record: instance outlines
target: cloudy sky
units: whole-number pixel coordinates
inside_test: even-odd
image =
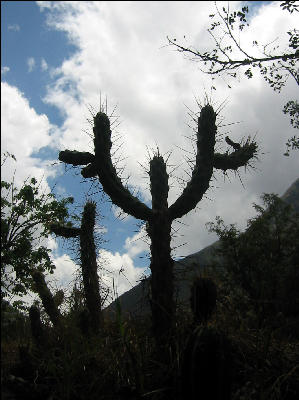
[[[254,215],[252,203],[259,201],[262,192],[282,195],[298,176],[299,167],[298,156],[295,151],[288,157],[283,156],[286,140],[295,134],[287,117],[282,112],[283,105],[290,99],[296,99],[298,88],[294,80],[289,79],[285,88],[280,94],[275,93],[257,72],[251,81],[244,78],[233,81],[221,78],[214,80],[201,72],[197,63],[192,62],[167,44],[167,36],[187,45],[192,45],[200,49],[212,49],[213,43],[207,31],[211,21],[208,16],[216,11],[213,2],[154,2],[124,1],[120,2],[62,1],[19,2],[3,1],[1,5],[1,49],[2,131],[1,140],[2,152],[8,151],[16,156],[17,162],[7,161],[2,169],[2,177],[9,180],[16,169],[16,183],[21,184],[29,175],[42,179],[48,190],[53,189],[58,196],[74,196],[78,213],[82,211],[85,201],[91,199],[97,201],[102,231],[107,242],[101,250],[102,262],[109,271],[102,272],[102,279],[110,286],[114,276],[119,295],[133,286],[144,273],[148,273],[148,245],[138,221],[130,217],[117,218],[119,213],[101,192],[101,187],[81,178],[79,169],[66,167],[57,161],[59,151],[66,149],[92,152],[92,128],[88,120],[99,110],[102,103],[114,124],[115,149],[122,144],[114,159],[123,170],[123,177],[129,177],[129,184],[138,191],[141,199],[150,205],[149,181],[146,174],[149,157],[158,146],[161,154],[172,152],[169,160],[170,184],[169,205],[173,202],[182,190],[182,179],[186,180],[190,171],[186,158],[192,151],[192,133],[190,110],[196,115],[199,111],[198,102],[204,104],[207,97],[216,109],[224,103],[219,120],[219,137],[228,135],[235,141],[255,135],[260,147],[259,161],[254,163],[255,170],[240,170],[239,176],[215,173],[209,190],[196,209],[173,226],[180,229],[172,244],[174,257],[181,257],[198,251],[215,241],[216,236],[208,233],[205,224],[220,215],[226,223],[236,223],[243,229],[248,218]],[[250,25],[241,38],[242,45],[249,49],[254,38],[264,45],[277,37],[283,51],[289,37],[285,33],[296,26],[296,16],[280,9],[279,2],[248,2],[251,11]],[[66,247],[52,238],[50,243],[57,268],[55,275],[61,285],[69,284],[76,268]],[[226,152],[226,143],[218,145],[218,150]],[[244,3],[232,2],[230,7],[240,7]]]

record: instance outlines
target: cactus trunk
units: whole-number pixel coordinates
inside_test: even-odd
[[[152,323],[154,335],[159,343],[163,343],[168,340],[166,336],[171,332],[174,310],[173,299],[173,261],[170,255],[170,242],[171,238],[170,234],[171,230],[171,222],[163,215],[159,218],[155,218],[155,220],[149,224],[149,228],[151,241],[151,297]]]
[[[171,257],[171,220],[168,215],[168,204],[167,200],[169,191],[168,176],[164,159],[158,153],[150,162],[150,169],[149,174],[151,187],[153,217],[148,223],[147,233],[149,234],[151,240],[151,244],[150,248],[151,252],[151,295],[152,323],[154,335],[160,344],[167,342],[172,327],[174,307],[173,306],[173,261]]]
[[[81,262],[83,281],[87,307],[89,311],[91,320],[89,321],[94,332],[98,332],[102,321],[101,306],[101,299],[99,287],[99,281],[97,271],[96,251],[93,234],[95,222],[95,217],[96,207],[94,203],[87,202],[84,209],[81,225],[80,241],[81,253]]]

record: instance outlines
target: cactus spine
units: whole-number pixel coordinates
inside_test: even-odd
[[[81,173],[85,178],[98,176],[100,182],[104,190],[110,197],[113,203],[121,208],[124,212],[147,222],[147,231],[151,241],[151,265],[152,319],[154,334],[158,343],[169,335],[171,331],[174,313],[173,298],[173,261],[171,257],[171,226],[174,219],[181,217],[196,207],[197,203],[201,200],[208,187],[214,168],[223,170],[236,169],[247,164],[251,158],[255,156],[257,149],[256,143],[248,141],[230,154],[220,154],[214,152],[216,129],[216,114],[210,104],[202,108],[198,123],[196,160],[192,176],[182,193],[169,208],[167,203],[168,191],[168,176],[166,172],[166,163],[161,155],[155,155],[150,162],[150,174],[152,202],[152,209],[135,197],[130,192],[123,184],[112,163],[110,150],[112,146],[110,124],[109,118],[103,112],[99,112],[94,118],[94,155],[90,153],[81,153],[68,150],[59,152],[59,160],[74,165],[87,165],[82,169]]]
[[[96,249],[93,232],[94,232],[96,209],[95,203],[91,202],[87,202],[84,207],[80,228],[70,227],[57,224],[52,224],[50,227],[53,233],[67,238],[74,237],[80,237],[80,249],[81,265],[84,291],[89,318],[89,322],[94,333],[98,332],[102,322],[101,304],[101,300],[98,275],[97,272]],[[70,157],[72,157],[74,153],[77,154],[77,152],[73,152]]]

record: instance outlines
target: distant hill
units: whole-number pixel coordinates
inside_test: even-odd
[[[214,264],[218,261],[215,251],[221,242],[217,241],[211,245],[174,263],[175,289],[175,299],[177,304],[188,305],[190,296],[190,287],[194,277],[199,274],[201,270]],[[140,316],[145,315],[150,313],[150,305],[148,300],[149,286],[149,278],[146,278],[140,283],[120,296],[119,298],[123,315]],[[294,207],[295,211],[299,213],[299,177],[284,194],[281,198],[286,202]],[[107,316],[115,313],[115,300],[104,311]]]

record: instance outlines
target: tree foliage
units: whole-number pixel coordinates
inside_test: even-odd
[[[1,271],[2,275],[1,286],[1,297],[5,297],[9,295],[22,295],[26,294],[31,285],[32,280],[30,274],[33,268],[43,272],[53,273],[55,267],[50,257],[50,249],[44,246],[43,241],[50,235],[49,223],[55,221],[64,221],[69,215],[67,206],[74,202],[72,197],[65,198],[58,200],[53,193],[47,193],[43,192],[39,182],[34,178],[30,178],[24,182],[21,188],[16,187],[14,182],[1,181]]]
[[[299,248],[298,244],[299,230],[299,214],[289,205],[273,194],[264,194],[262,198],[264,206],[253,204],[258,216],[248,220],[246,232],[240,232],[233,223],[227,227],[221,218],[217,217],[216,222],[208,224],[210,231],[216,232],[220,239],[221,246],[219,251],[223,258],[223,263],[232,287],[239,287],[248,298],[260,320],[282,313],[286,316],[299,316],[299,302],[298,286],[299,282]]]
[[[217,76],[225,75],[232,78],[238,78],[243,71],[244,76],[250,79],[254,76],[254,72],[258,70],[265,80],[275,92],[280,93],[289,78],[293,78],[299,86],[299,73],[297,65],[299,54],[299,31],[295,27],[289,29],[286,33],[288,40],[288,45],[287,49],[282,50],[281,45],[277,43],[277,38],[266,44],[260,43],[253,37],[251,44],[252,48],[248,51],[247,46],[241,45],[241,37],[247,26],[249,26],[248,18],[249,14],[249,6],[244,6],[240,11],[230,11],[229,5],[220,11],[215,1],[215,6],[216,12],[209,15],[212,22],[208,30],[207,30],[214,42],[214,48],[210,50],[198,49],[192,46],[185,45],[178,43],[176,38],[172,39],[167,37],[169,44],[173,46],[180,52],[189,57],[193,61],[201,63],[201,71],[212,76],[219,75]],[[291,125],[295,128],[299,128],[299,112],[297,100],[291,100],[284,106],[283,113],[289,115]],[[280,5],[282,12],[285,10],[298,17],[298,5],[296,1],[282,1]],[[299,149],[299,137],[296,135],[289,139],[286,144],[287,148],[285,155],[289,155],[290,150]]]

